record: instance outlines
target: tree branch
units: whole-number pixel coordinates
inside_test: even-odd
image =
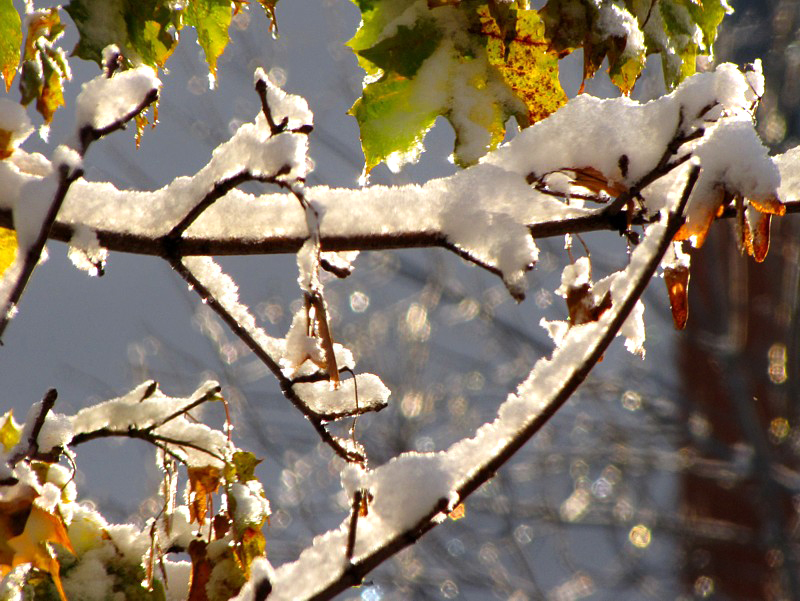
[[[295,392],[292,387],[294,382],[285,375],[277,362],[265,348],[257,341],[255,337],[214,295],[178,257],[171,257],[169,261],[174,270],[185,280],[200,297],[222,320],[229,328],[255,355],[273,374],[279,383],[282,394],[305,416],[315,429],[323,441],[338,455],[349,462],[365,463],[366,459],[361,453],[345,448],[325,427],[323,421]]]
[[[666,225],[654,251],[640,270],[638,279],[621,303],[610,310],[614,312],[610,322],[582,362],[574,367],[569,375],[540,412],[483,465],[469,474],[455,489],[459,503],[490,479],[534,435],[548,422],[572,395],[607,349],[649,283],[670,243],[683,222],[683,213],[701,169],[696,164],[691,170],[681,198],[668,216]],[[420,519],[412,526],[396,535],[378,548],[351,562],[336,579],[308,599],[315,601],[323,601],[331,598],[353,586],[361,583],[365,575],[390,557],[412,544],[442,521],[440,517],[455,505],[452,499],[442,498]]]
[[[40,410],[36,417],[25,447],[18,450],[9,458],[8,463],[12,468],[24,458],[35,456],[38,452],[39,447],[38,442],[38,437],[45,422],[48,413],[52,410],[58,395],[56,389],[49,389],[41,401]]]
[[[23,264],[6,302],[0,309],[0,344],[2,344],[2,336],[17,306],[39,260],[64,201],[72,184],[83,175],[83,168],[72,169],[69,165],[61,164],[58,168],[58,187],[33,244],[26,250]],[[82,158],[91,144],[102,137],[125,127],[125,124],[158,99],[158,89],[151,89],[133,110],[103,128],[95,128],[89,124],[79,130],[79,139],[80,147],[78,153]],[[12,210],[8,209],[8,218],[13,222]]]

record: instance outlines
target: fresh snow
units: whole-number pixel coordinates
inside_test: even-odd
[[[666,219],[662,215],[662,222],[649,226],[643,241],[633,252],[628,267],[614,277],[610,285],[613,306],[597,321],[571,328],[551,357],[538,360],[528,377],[501,405],[495,420],[480,427],[472,438],[461,439],[444,451],[428,453],[403,453],[371,471],[349,464],[342,472],[342,486],[350,499],[358,489],[367,489],[371,495],[368,515],[359,517],[353,561],[370,554],[435,512],[437,508],[450,511],[460,500],[456,491],[499,453],[521,431],[532,423],[553,400],[562,386],[598,348],[600,338],[622,318],[622,309],[657,254],[666,234]],[[316,537],[295,561],[279,566],[270,577],[272,587],[271,600],[285,600],[309,597],[336,579],[348,566],[345,556],[350,520],[348,516],[338,528]],[[242,590],[237,599],[243,601],[254,599],[255,584]],[[327,580],[321,581],[320,574],[326,575]]]
[[[627,98],[601,99],[580,95],[550,117],[525,130],[475,166],[450,177],[432,180],[423,185],[373,186],[358,190],[311,187],[304,194],[319,215],[320,240],[336,236],[357,240],[368,236],[402,237],[418,233],[439,236],[476,261],[498,270],[516,297],[525,289],[525,273],[536,260],[538,252],[528,233],[529,225],[586,214],[587,210],[569,206],[535,190],[527,183],[526,176],[540,177],[565,168],[594,167],[612,182],[632,186],[656,166],[681,120],[684,134],[703,126],[707,134],[681,149],[699,156],[704,169],[687,213],[691,224],[708,212],[709,191],[720,185],[737,194],[760,199],[774,191],[779,181],[778,171],[757,138],[749,114],[762,81],[756,70],[743,74],[732,65],[723,64],[715,72],[701,73],[689,78],[671,94],[643,105]],[[192,177],[182,177],[156,192],[120,191],[105,183],[75,182],[67,198],[59,220],[97,230],[154,238],[166,233],[220,180],[245,170],[268,177],[284,166],[290,169],[285,181],[306,175],[307,136],[285,132],[273,137],[262,113],[252,123],[247,123],[215,151],[209,164]],[[308,239],[308,214],[290,194],[269,194],[257,197],[235,190],[206,210],[184,234],[186,238],[261,240]],[[35,205],[48,188],[37,189],[39,180],[12,163],[0,169],[0,182],[13,192],[0,200],[2,206],[14,206],[23,185],[27,183],[26,202]],[[280,98],[277,89],[267,87],[277,114],[306,122],[306,109],[291,97]],[[662,192],[683,177],[686,170],[675,170],[644,195],[649,209],[656,212],[667,200]],[[622,174],[621,157],[627,156],[627,173]]]
[[[110,78],[105,75],[100,75],[83,84],[76,101],[76,118],[78,130],[88,125],[96,130],[103,130],[133,112],[153,90],[160,90],[161,83],[152,67],[142,66],[132,69],[116,73]]]

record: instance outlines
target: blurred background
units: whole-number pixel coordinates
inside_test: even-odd
[[[800,417],[798,410],[798,224],[790,217],[773,224],[772,250],[762,266],[738,255],[726,223],[717,224],[704,248],[694,254],[688,330],[674,333],[664,288],[655,280],[646,296],[647,356],[644,362],[615,345],[568,404],[497,477],[466,502],[466,518],[444,524],[369,576],[368,583],[341,596],[366,601],[413,599],[603,600],[608,599],[800,599],[797,520],[800,509]],[[217,378],[234,410],[236,443],[265,459],[258,471],[275,512],[266,531],[270,560],[276,565],[293,560],[314,536],[338,525],[350,509],[339,484],[340,462],[282,396],[268,373],[158,258],[111,254],[105,276],[93,279],[69,264],[65,244],[49,243],[49,260],[37,270],[0,348],[0,409],[13,408],[19,420],[50,386],[60,391],[56,410],[65,413],[123,393],[150,377],[169,395],[189,394],[203,379]],[[540,240],[541,260],[530,276],[528,300],[517,306],[497,279],[440,250],[362,253],[350,278],[325,282],[335,337],[355,352],[361,370],[377,373],[392,390],[390,406],[381,413],[360,418],[356,429],[375,466],[404,450],[440,450],[494,416],[497,406],[552,346],[538,320],[564,318],[567,308],[553,293],[568,258],[563,239]],[[360,93],[362,74],[344,43],[358,28],[359,10],[346,0],[281,0],[277,8],[280,36],[272,40],[265,16],[254,6],[234,17],[230,45],[220,60],[218,87],[210,91],[203,54],[189,29],[167,67],[157,129],[147,130],[137,151],[132,131],[117,133],[90,148],[85,178],[133,189],[155,189],[206,164],[212,149],[260,110],[251,75],[259,65],[289,92],[305,96],[316,117],[310,152],[316,164],[308,183],[355,188],[363,165],[355,120],[345,114]],[[763,58],[767,89],[758,117],[761,136],[777,153],[799,142],[800,2],[749,0],[731,3],[737,12],[722,23],[716,59],[740,64]],[[152,448],[133,441],[100,441],[78,448],[79,495],[97,504],[109,520],[142,522],[156,512],[159,477]],[[242,295],[271,335],[284,336],[299,298],[294,257],[222,258],[221,264],[238,282]],[[451,174],[452,131],[442,119],[429,134],[421,161],[396,175],[379,166],[370,183],[408,183]],[[58,111],[47,142],[33,135],[24,148],[47,153],[75,128],[71,106],[82,82],[99,73],[96,65],[73,59],[66,108]],[[613,234],[586,236],[596,278],[621,267],[626,261],[625,244]],[[658,58],[654,59],[633,95],[643,101],[664,93]],[[578,91],[582,57],[577,53],[561,62],[563,87],[571,97]],[[594,95],[614,96],[617,92],[603,74],[586,87]],[[222,425],[222,409],[203,415],[208,423]],[[71,50],[77,39],[70,27],[63,46]]]

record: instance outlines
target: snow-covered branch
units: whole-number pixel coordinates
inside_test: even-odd
[[[266,560],[260,560],[262,573],[244,586],[237,600],[263,599],[256,591],[269,588],[267,599],[328,599],[362,581],[365,575],[388,558],[413,543],[443,520],[461,502],[489,479],[556,413],[583,381],[617,335],[647,286],[684,219],[684,211],[699,177],[700,169],[695,163],[691,168],[682,194],[664,212],[659,222],[648,227],[643,241],[635,251],[627,268],[617,273],[611,287],[612,306],[598,321],[573,327],[551,358],[540,359],[525,380],[499,408],[497,418],[479,429],[473,437],[457,442],[445,451],[430,453],[405,453],[370,471],[349,466],[342,475],[342,484],[349,497],[355,499],[369,490],[369,510],[357,520],[357,532],[353,527],[354,517],[347,518],[339,528],[317,537],[296,561],[272,570]],[[270,580],[267,588],[263,583],[264,578]],[[354,501],[353,512],[359,511]]]
[[[37,158],[27,162],[39,172],[39,176],[28,173],[12,160],[0,166],[0,179],[7,193],[4,197],[13,213],[13,226],[16,230],[19,249],[17,257],[0,282],[0,338],[17,310],[17,305],[43,252],[47,239],[72,186],[83,174],[83,158],[91,143],[123,127],[157,99],[160,82],[151,69],[142,67],[112,77],[100,76],[84,84],[77,101],[76,113],[78,124],[76,150],[64,144],[57,148],[50,164]],[[27,157],[19,150],[16,157],[25,165]]]
[[[318,214],[320,243],[322,251],[361,250],[434,246],[445,247],[503,277],[512,294],[521,298],[525,288],[524,274],[538,259],[533,238],[601,229],[623,231],[635,224],[649,224],[685,175],[685,161],[696,155],[704,170],[688,209],[686,235],[701,242],[708,225],[725,202],[720,193],[748,198],[759,211],[779,214],[787,210],[776,201],[780,172],[758,140],[750,113],[760,79],[723,64],[714,73],[696,74],[670,95],[642,105],[626,99],[601,100],[587,96],[577,97],[551,117],[526,130],[478,164],[447,178],[433,180],[423,185],[375,186],[355,190],[312,187],[305,190],[305,197]],[[251,179],[281,184],[305,177],[307,134],[312,119],[304,102],[271,87],[277,106],[241,127],[231,139],[215,151],[210,163],[193,176],[181,178],[155,192],[121,191],[106,183],[76,182],[50,235],[67,242],[80,228],[94,231],[100,244],[108,249],[162,256],[298,252],[309,235],[306,214],[291,194],[249,195],[234,187]],[[11,202],[0,203],[0,224],[8,224]],[[6,171],[5,178],[30,179],[20,168]],[[595,209],[584,206],[589,197],[606,204]],[[797,192],[786,190],[781,201],[796,200]]]

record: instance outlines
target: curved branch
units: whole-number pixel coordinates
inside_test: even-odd
[[[495,451],[476,469],[466,472],[455,488],[455,498],[439,498],[429,510],[412,525],[395,534],[383,543],[372,547],[363,555],[353,560],[348,557],[343,569],[325,586],[307,598],[316,601],[330,599],[354,585],[360,584],[366,574],[390,557],[412,544],[441,522],[441,518],[486,482],[535,434],[547,423],[572,395],[607,349],[648,285],[670,243],[683,221],[683,213],[700,171],[696,164],[691,170],[683,194],[667,217],[665,226],[655,236],[654,243],[642,260],[630,266],[632,283],[625,291],[623,298],[601,319],[603,323],[600,335],[583,349],[577,349],[581,361],[570,367],[560,387],[540,403],[540,410]],[[340,530],[345,541],[344,550],[350,554],[351,543],[347,540],[351,535],[350,517]],[[271,583],[273,591],[280,588],[278,581]],[[517,392],[521,395],[524,383]],[[568,351],[565,346],[558,353]]]

